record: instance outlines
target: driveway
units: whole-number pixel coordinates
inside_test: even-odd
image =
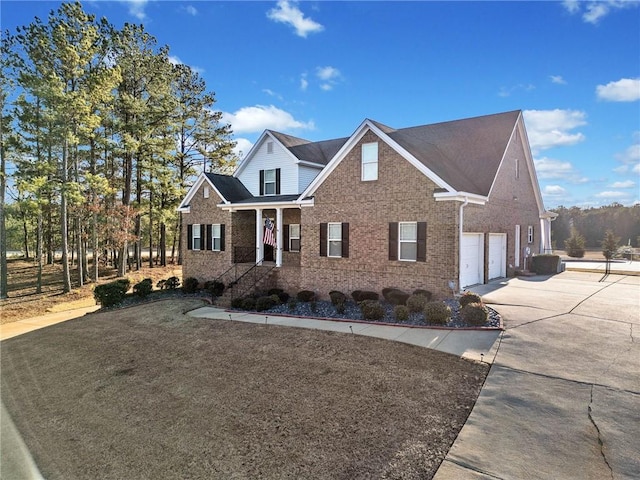
[[[552,277],[516,278],[500,283],[473,288],[503,316],[505,328],[494,363],[474,409],[435,476],[435,480],[472,479],[636,479],[640,477],[640,277],[568,271]]]

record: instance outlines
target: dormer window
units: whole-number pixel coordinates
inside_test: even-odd
[[[280,168],[274,169],[260,170],[260,195],[280,195]]]
[[[378,176],[378,143],[368,143],[362,145],[361,170],[361,177],[362,181],[370,181],[377,180]]]

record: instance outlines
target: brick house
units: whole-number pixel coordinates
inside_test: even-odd
[[[512,275],[519,269],[525,269],[529,255],[550,250],[550,222],[555,215],[544,210],[521,110],[397,130],[366,118],[350,137],[314,142],[266,130],[231,176],[208,173],[201,174],[180,205],[183,222],[183,275],[204,281],[219,278],[229,284],[254,265],[262,265],[269,284],[294,292],[307,288],[326,298],[329,291],[380,290],[386,287],[397,287],[409,291],[423,287],[442,297],[451,293],[451,287],[460,288]],[[275,246],[265,245],[265,236],[273,232]],[[275,227],[266,232],[265,225]]]

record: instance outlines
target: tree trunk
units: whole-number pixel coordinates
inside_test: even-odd
[[[4,146],[4,140],[2,137],[2,129],[0,129],[0,299],[4,299],[8,297],[8,272],[6,244],[6,230],[4,206],[5,204],[6,178],[5,180],[6,164]]]
[[[25,260],[29,260],[30,256],[29,252],[28,235],[28,227],[26,219],[26,214],[22,213],[23,238],[23,240],[24,256]]]
[[[63,277],[63,290],[66,294],[71,291],[71,283],[68,253],[68,239],[67,196],[66,192],[68,161],[68,148],[67,139],[65,139],[63,144],[62,161],[62,184],[60,200],[60,208],[61,216],[60,220],[61,232],[61,245],[62,255]]]
[[[36,245],[37,267],[37,276],[36,293],[42,293],[42,281],[43,259],[43,234],[42,236],[43,224],[42,211],[40,208],[38,211],[37,228],[37,241]]]
[[[75,226],[77,256],[77,265],[78,279],[79,285],[81,288],[84,284],[84,264],[83,245],[81,229],[81,222],[80,218],[76,218],[75,222]]]
[[[97,284],[99,277],[99,269],[98,232],[98,219],[97,212],[94,211],[93,216],[93,224],[92,239],[93,261],[93,279]]]
[[[149,268],[153,268],[154,264],[153,263],[153,206],[152,208],[153,202],[153,193],[154,192],[150,191],[149,198]]]
[[[167,265],[166,260],[166,224],[163,222],[161,222],[160,227],[160,247],[159,245],[160,253],[159,251],[160,259],[160,265],[164,267]]]

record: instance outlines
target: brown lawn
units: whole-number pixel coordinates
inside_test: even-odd
[[[367,478],[428,479],[433,476],[472,408],[488,370],[488,365],[469,362],[448,354],[399,343],[355,335],[191,318],[183,313],[203,304],[196,299],[160,302],[86,316],[2,342],[2,398],[46,479],[144,478],[163,479],[362,479]]]

